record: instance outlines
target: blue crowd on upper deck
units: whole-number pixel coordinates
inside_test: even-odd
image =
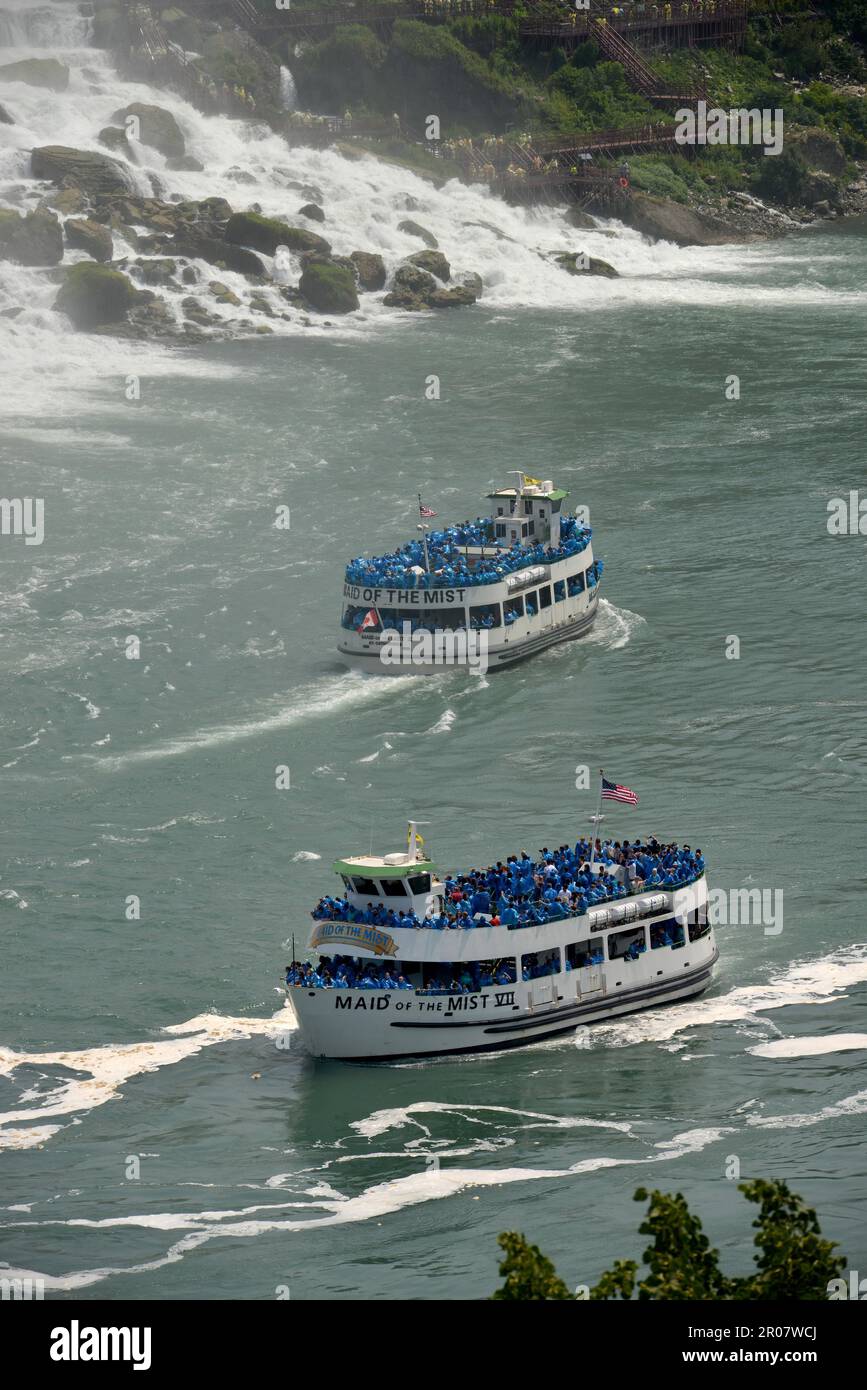
[[[372,587],[427,589],[491,584],[502,580],[509,574],[532,564],[552,563],[580,553],[590,544],[592,530],[573,517],[564,517],[560,523],[560,544],[555,548],[540,542],[529,544],[516,543],[507,548],[496,539],[493,519],[483,518],[429,533],[427,540],[428,564],[426,568],[424,547],[421,539],[414,539],[395,552],[371,558],[358,557],[348,563],[345,574],[347,583]],[[496,547],[496,553],[480,559],[471,567],[462,548],[469,547]]]
[[[593,856],[600,872],[592,873],[589,866],[591,843],[586,838],[552,851],[544,847],[535,862],[525,850],[487,868],[445,878],[442,914],[429,913],[422,920],[413,912],[388,907],[381,901],[358,908],[342,898],[323,897],[312,912],[313,918],[392,928],[458,929],[492,925],[519,928],[582,915],[588,909],[650,888],[672,891],[696,880],[706,869],[701,849],[692,850],[689,845],[662,844],[652,837],[646,842],[597,840]]]

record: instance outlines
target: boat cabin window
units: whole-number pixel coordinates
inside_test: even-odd
[[[568,595],[573,596],[579,594],[584,591],[585,585],[584,577],[583,573],[579,573],[567,577],[567,585]]]
[[[678,947],[685,945],[684,929],[682,925],[671,919],[669,921],[652,925],[650,929],[651,941],[651,949],[656,949],[667,946]]]
[[[527,500],[525,499],[523,504],[524,508],[524,514],[527,516],[531,516],[533,512],[533,505],[532,500]]]
[[[470,607],[470,628],[474,629],[500,627],[502,623],[500,603],[479,605]]]
[[[422,610],[420,617],[421,624],[433,630],[466,630],[466,616],[464,607],[458,608],[435,608]]]
[[[412,979],[420,993],[435,995],[440,994],[473,993],[492,985],[508,986],[516,983],[516,963],[514,958],[496,958],[491,960],[463,962],[405,962],[404,973]]]
[[[538,593],[534,591],[525,595],[526,613],[527,617],[533,617],[537,615],[538,611]]]
[[[504,607],[504,618],[507,625],[524,615],[524,598],[521,596],[506,600]]]
[[[594,940],[586,939],[581,941],[570,943],[566,946],[566,969],[579,969],[590,965],[602,963],[604,959],[602,943],[599,939]]]
[[[371,610],[370,605],[360,607],[353,605],[348,605],[344,608],[341,621],[341,625],[348,630],[358,630],[362,621]],[[380,626],[378,620],[376,626]]]
[[[506,528],[505,524],[499,523],[495,527],[495,534],[498,539],[504,539],[506,534]],[[502,510],[500,510],[497,515],[502,515]]]
[[[379,896],[379,890],[378,883],[371,879],[359,877],[352,880],[355,891],[359,894],[370,896]]]
[[[709,934],[711,928],[710,923],[707,919],[701,920],[700,917],[694,921],[690,920],[688,924],[689,941],[696,941]]]
[[[553,586],[554,603],[564,601],[566,597],[566,588],[565,581],[561,580],[555,582]]]
[[[553,948],[549,950],[530,953],[522,957],[522,976],[524,980],[533,979],[557,973],[561,971],[561,954],[559,948]]]
[[[610,960],[621,959],[634,955],[636,951],[643,951],[646,947],[646,936],[644,926],[618,932],[612,932],[608,938],[608,954]]]
[[[545,609],[550,607],[552,602],[550,586],[546,585],[540,588],[538,592],[540,609]]]
[[[408,880],[409,887],[411,894],[416,895],[430,892],[431,879],[429,874],[420,874],[412,876]]]
[[[404,897],[408,896],[407,889],[403,881],[399,879],[389,879],[382,881],[381,888],[383,895],[390,897]]]

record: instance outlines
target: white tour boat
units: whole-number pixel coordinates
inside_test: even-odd
[[[602,563],[593,557],[591,528],[578,516],[562,512],[567,493],[550,483],[519,474],[514,485],[489,494],[493,515],[440,530],[431,530],[426,519],[436,515],[419,500],[420,535],[396,551],[384,556],[355,559],[346,567],[339,653],[348,665],[372,674],[430,674],[452,665],[466,665],[480,674],[512,664],[557,643],[587,634],[597,613]]]
[[[319,955],[318,964],[293,962],[286,972],[287,994],[307,1049],[314,1057],[371,1061],[507,1048],[570,1032],[586,1039],[585,1025],[698,995],[708,987],[718,953],[708,915],[708,898],[702,853],[687,846],[589,841],[540,852],[534,861],[525,852],[467,875],[440,878],[411,822],[406,852],[349,857],[334,864],[342,882],[341,897],[321,899],[308,947]]]

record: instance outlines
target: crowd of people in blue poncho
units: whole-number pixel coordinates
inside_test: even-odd
[[[286,967],[285,984],[311,988],[337,988],[410,990],[414,988],[396,966],[344,956],[326,957],[320,955],[318,965],[295,961]],[[516,983],[516,961],[510,960],[433,965],[426,967],[429,974],[425,984],[414,989],[417,994],[432,995],[478,992],[482,988],[496,984],[507,985]],[[547,962],[544,967],[525,966],[521,974],[525,980],[550,972]]]
[[[664,845],[652,837],[647,841],[596,841],[594,860],[599,872],[590,870],[591,841],[583,839],[555,850],[542,849],[536,861],[525,850],[485,869],[479,869],[444,879],[443,911],[420,918],[413,912],[368,902],[364,908],[353,906],[345,898],[322,897],[311,915],[316,919],[344,921],[391,929],[396,928],[463,929],[491,925],[517,928],[581,915],[592,907],[624,897],[630,893],[656,888],[670,891],[694,881],[704,871],[705,863],[701,850],[673,843]]]
[[[494,583],[531,564],[551,563],[579,553],[587,547],[591,538],[591,529],[573,517],[564,517],[560,523],[560,543],[556,548],[539,542],[529,545],[517,543],[507,548],[496,539],[493,520],[482,518],[430,533],[427,539],[428,563],[426,568],[423,541],[415,538],[396,551],[379,557],[357,557],[348,563],[345,574],[346,583],[371,587],[428,589],[446,587],[460,587]],[[479,559],[471,568],[464,549],[468,547],[496,547],[492,553]]]

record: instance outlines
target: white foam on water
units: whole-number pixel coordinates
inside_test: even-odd
[[[152,1041],[55,1052],[24,1053],[0,1046],[0,1075],[11,1077],[21,1067],[31,1065],[44,1069],[59,1068],[82,1074],[78,1077],[60,1080],[48,1091],[41,1094],[35,1108],[0,1112],[0,1148],[29,1148],[43,1143],[61,1127],[43,1125],[44,1119],[89,1111],[119,1097],[124,1084],[135,1076],[183,1061],[209,1046],[261,1036],[274,1036],[297,1026],[293,1012],[283,1009],[270,1018],[235,1018],[206,1014],[161,1030],[172,1037]],[[23,1127],[26,1121],[33,1121],[33,1126]]]
[[[828,1105],[813,1113],[782,1114],[773,1116],[751,1115],[747,1117],[746,1124],[751,1127],[769,1129],[780,1129],[812,1127],[827,1120],[867,1113],[867,1089]]]
[[[375,677],[350,674],[321,681],[298,692],[292,702],[269,714],[264,714],[257,718],[192,731],[146,748],[132,750],[124,754],[103,756],[88,754],[76,755],[90,761],[103,772],[116,772],[138,764],[210,750],[288,728],[313,718],[318,718],[370,703],[387,693],[396,693],[398,682],[424,681],[424,677]]]
[[[627,609],[617,607],[605,598],[600,597],[596,619],[585,641],[603,646],[607,650],[619,650],[626,646],[637,631],[647,623],[644,617]]]
[[[760,1015],[787,1007],[824,1003],[842,997],[848,988],[867,981],[867,946],[857,945],[832,952],[827,956],[794,964],[765,982],[735,988],[724,994],[707,995],[696,1001],[669,1005],[663,1010],[642,1013],[623,1020],[597,1024],[591,1029],[594,1041],[616,1047],[665,1042],[688,1029],[748,1021],[755,1024],[763,1022]]]
[[[381,1110],[361,1121],[351,1122],[350,1128],[365,1138],[374,1138],[390,1131],[412,1125],[430,1133],[415,1117],[424,1114],[445,1114],[454,1113],[473,1123],[483,1123],[476,1116],[510,1116],[537,1122],[521,1128],[552,1128],[568,1129],[585,1126],[616,1130],[629,1134],[633,1126],[627,1122],[599,1121],[568,1116],[557,1116],[512,1108],[507,1106],[454,1104],[420,1100],[408,1106]]]
[[[457,718],[456,712],[450,709],[446,709],[440,718],[435,724],[425,731],[426,734],[438,734],[450,732]]]
[[[785,1038],[763,1043],[746,1050],[752,1054],[760,1057],[789,1059],[793,1058],[828,1055],[843,1051],[860,1050],[867,1048],[867,1033],[841,1033],[827,1036]]]

